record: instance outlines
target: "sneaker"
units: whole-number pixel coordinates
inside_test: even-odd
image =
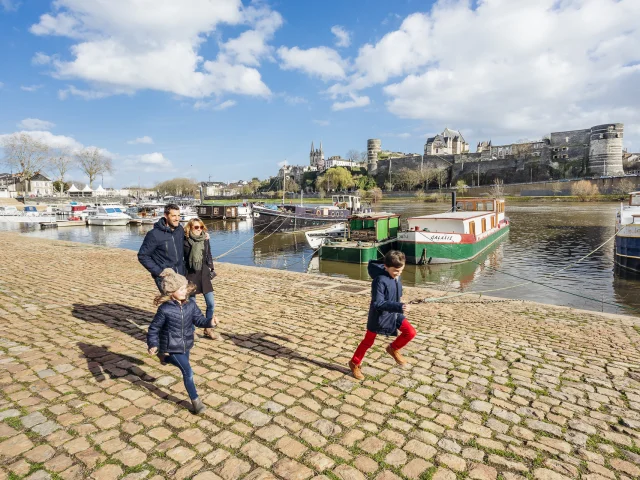
[[[205,410],[206,408],[201,399],[199,397],[197,398],[192,400],[193,409],[193,413],[198,414],[199,414]]]
[[[407,363],[406,361],[400,353],[400,351],[392,348],[389,344],[386,349],[386,352],[391,356],[392,356],[398,365],[404,365]]]
[[[356,364],[352,361],[349,361],[349,366],[352,372],[354,378],[358,380],[362,380],[365,378],[361,370],[360,365]]]

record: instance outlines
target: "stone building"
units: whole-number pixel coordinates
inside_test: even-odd
[[[367,139],[367,169],[370,175],[375,175],[377,167],[378,155],[381,151],[381,139]]]
[[[439,154],[443,155],[462,154],[469,152],[469,144],[464,139],[461,133],[458,131],[445,128],[443,132],[433,137],[428,138],[424,148],[424,155],[435,155]]]
[[[36,173],[28,180],[17,174],[4,173],[0,175],[0,189],[4,191],[8,192],[8,196],[14,197],[20,194],[24,194],[28,196],[52,196],[54,192],[53,181],[41,173]]]
[[[420,158],[408,156],[401,159],[394,158],[385,160],[377,159],[374,172],[379,184],[383,183],[390,173],[402,168],[418,169],[423,168],[447,169],[449,173],[448,182],[452,184],[462,179],[469,185],[490,184],[498,177],[508,183],[538,181],[589,176],[618,176],[624,174],[622,144],[624,124],[612,123],[592,127],[587,129],[558,132],[554,132],[540,140],[502,145],[495,145],[490,141],[479,142],[475,153],[441,154],[434,151],[447,146],[447,142],[437,143],[435,137],[428,139],[425,145],[425,154]],[[451,140],[456,137],[454,132],[446,128],[443,137],[446,132]],[[627,158],[625,165],[631,164]],[[450,143],[451,148],[457,145]]]
[[[310,166],[315,167],[319,170],[324,170],[325,166],[325,159],[322,144],[320,141],[320,149],[314,149],[314,145],[313,140],[311,144],[310,159]]]
[[[325,162],[324,169],[329,169],[335,167],[353,167],[359,165],[359,163],[348,159],[344,159],[339,156],[332,156]]]

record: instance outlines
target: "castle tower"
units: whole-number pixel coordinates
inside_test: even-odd
[[[618,124],[609,124],[599,125],[591,128],[589,148],[589,168],[592,174],[603,176],[624,175],[622,160],[622,143],[624,124],[616,123]]]
[[[377,171],[378,154],[381,150],[381,139],[368,139],[367,144],[367,159],[368,163],[367,167],[369,175],[374,175]]]

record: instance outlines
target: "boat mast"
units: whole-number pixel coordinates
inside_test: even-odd
[[[285,203],[286,182],[286,176],[285,172],[286,168],[286,159],[283,168],[283,183],[282,188],[283,186],[283,192],[282,205],[286,204]]]

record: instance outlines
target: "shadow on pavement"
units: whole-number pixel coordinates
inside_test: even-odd
[[[153,318],[155,312],[152,312],[123,304],[113,303],[103,303],[96,305],[73,304],[72,315],[79,319],[90,323],[103,324],[127,334],[141,341],[146,341],[146,328]]]
[[[235,334],[234,333],[221,333],[221,337],[226,340],[229,340],[239,347],[255,351],[274,358],[283,358],[291,360],[295,360],[311,364],[319,367],[349,375],[352,373],[348,368],[318,360],[302,355],[295,351],[270,339],[280,340],[284,342],[291,342],[288,338],[277,335],[269,334],[258,332],[251,334]]]
[[[126,355],[110,352],[106,346],[101,346],[80,342],[76,345],[78,345],[87,361],[87,368],[98,382],[102,382],[110,378],[121,378],[146,389],[157,397],[170,401],[179,405],[188,407],[190,403],[183,399],[174,396],[162,390],[153,384],[157,379],[147,374],[140,366],[145,364],[142,360]]]

